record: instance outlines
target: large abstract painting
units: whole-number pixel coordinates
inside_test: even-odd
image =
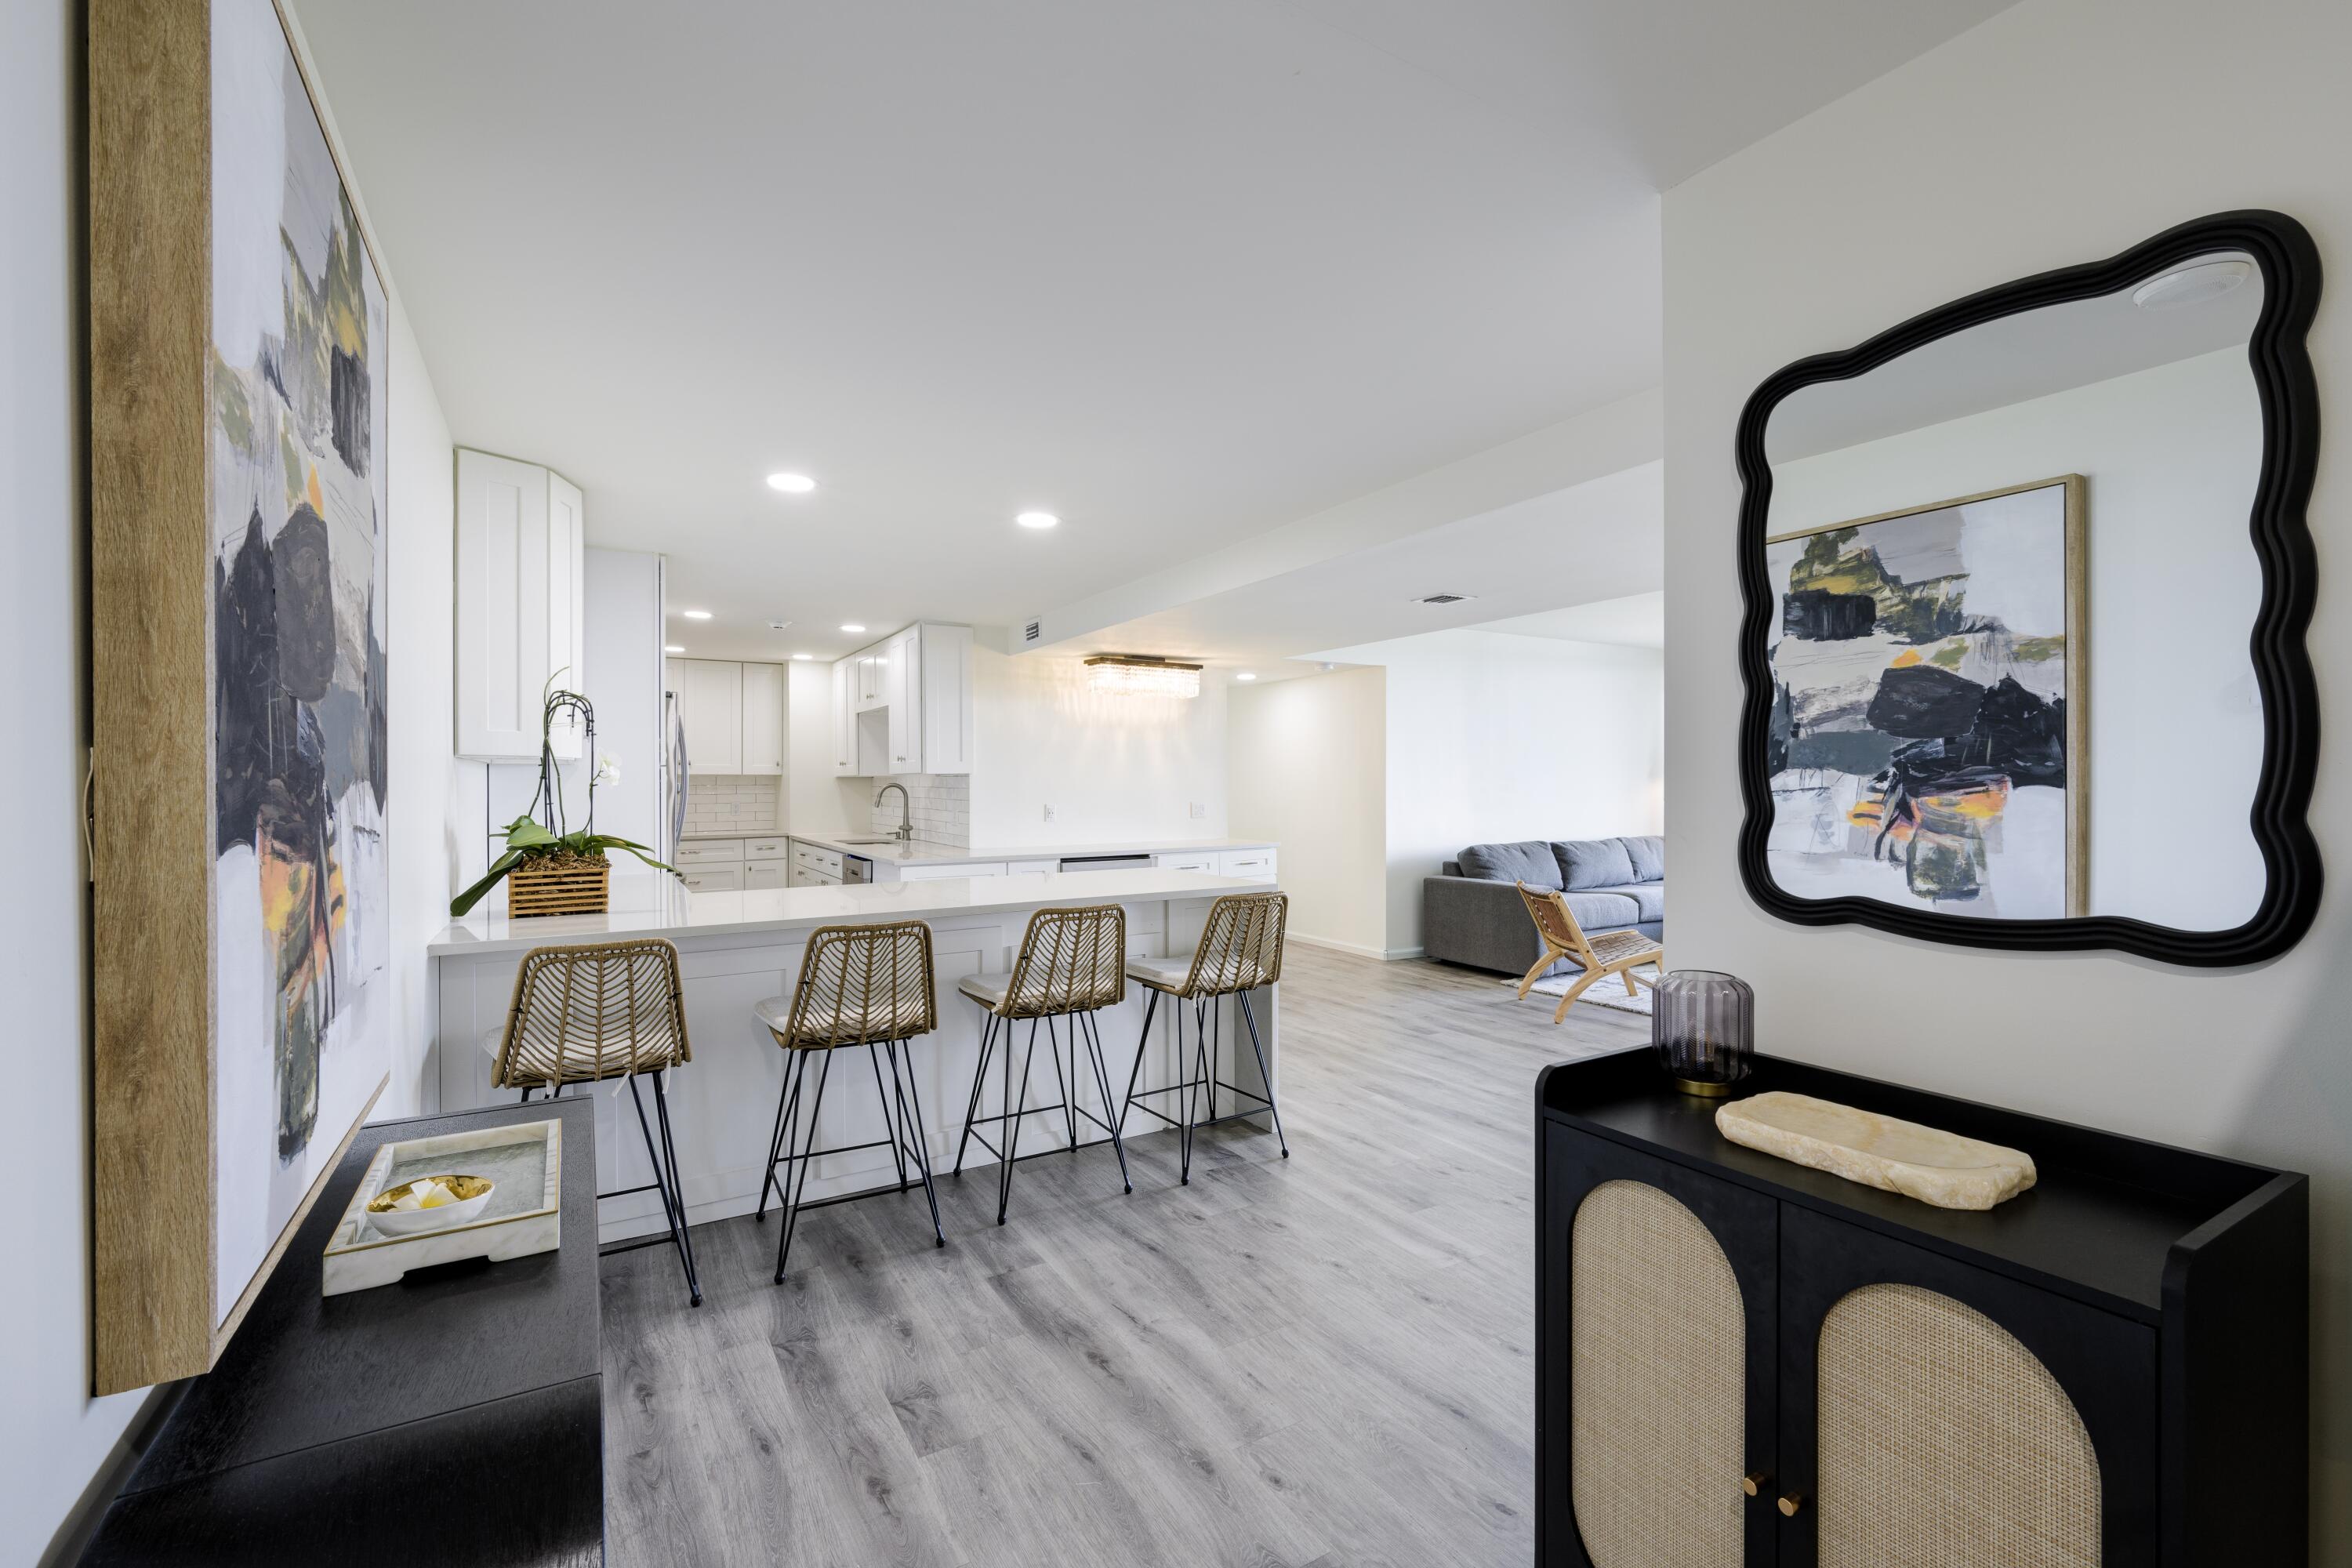
[[[1774,683],[1768,763],[1774,812],[1767,846],[1768,867],[1780,888],[1798,898],[1855,896],[1946,913],[1996,919],[2058,919],[2082,912],[2085,891],[2078,769],[2084,730],[2082,605],[2084,481],[2072,476],[1884,516],[1784,534],[1766,542],[1766,570],[1775,598],[1769,665]]]
[[[387,1073],[390,1041],[388,868],[386,858],[386,299],[348,194],[271,0],[213,0],[211,35],[211,321],[206,424],[213,637],[215,1283],[215,1321],[226,1316]]]

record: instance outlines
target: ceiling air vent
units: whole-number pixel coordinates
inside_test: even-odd
[[[1445,605],[1463,602],[1474,596],[1465,595],[1446,593],[1440,593],[1417,598],[1412,602],[1433,606]]]
[[[1024,644],[1036,642],[1040,639],[1042,629],[1042,622],[1034,619],[1025,623],[1023,635]]]

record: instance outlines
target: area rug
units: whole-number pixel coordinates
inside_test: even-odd
[[[1579,996],[1575,1007],[1592,1005],[1648,1016],[1652,1015],[1652,987],[1645,977],[1638,974],[1639,995],[1628,997],[1622,976],[1611,975],[1597,981]],[[1571,972],[1540,980],[1530,989],[1529,997],[1542,995],[1559,999],[1581,977],[1581,971]],[[1519,981],[1507,980],[1501,983],[1516,989]]]

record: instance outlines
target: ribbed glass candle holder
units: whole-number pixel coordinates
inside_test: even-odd
[[[1652,1038],[1661,1065],[1685,1093],[1710,1097],[1725,1096],[1750,1072],[1753,1046],[1753,991],[1747,983],[1729,973],[1700,970],[1674,970],[1654,985]]]

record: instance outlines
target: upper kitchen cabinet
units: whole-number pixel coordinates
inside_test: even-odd
[[[747,663],[741,666],[740,772],[745,774],[781,775],[784,772],[786,668],[780,664]]]
[[[784,669],[780,665],[672,658],[666,665],[669,688],[677,695],[690,769],[698,775],[779,775],[783,772]]]
[[[908,628],[837,662],[835,668],[835,730],[839,744],[835,772],[843,775],[873,777],[901,773],[955,773],[971,772],[972,718],[972,635],[971,627],[924,623]]]
[[[578,488],[547,468],[462,447],[457,451],[457,568],[456,750],[462,758],[488,761],[536,761],[540,751],[542,694],[551,683],[577,689],[583,679],[583,497]],[[557,758],[578,759],[583,739],[575,723],[560,723],[551,736]]]

